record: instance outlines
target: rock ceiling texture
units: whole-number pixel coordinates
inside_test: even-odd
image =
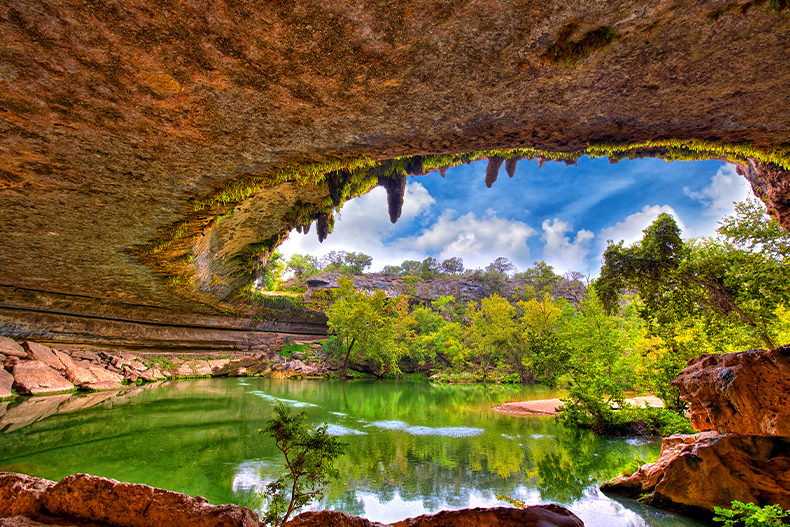
[[[297,203],[318,204],[330,194],[325,185],[282,181],[261,186],[249,198],[202,210],[196,205],[231,185],[271,176],[277,168],[313,163],[528,147],[555,152],[579,152],[591,141],[625,144],[649,140],[693,139],[772,150],[790,148],[790,13],[784,0],[742,2],[674,0],[635,1],[357,0],[317,1],[175,0],[5,0],[0,15],[0,333],[53,335],[80,317],[77,341],[111,321],[183,325],[187,314],[191,325],[255,330],[283,329],[271,321],[222,316],[243,256],[277,240],[294,222],[287,214]],[[765,197],[775,195],[774,208],[790,211],[788,172],[768,164],[751,180]],[[150,257],[156,246],[195,276],[182,284],[167,271],[168,261]],[[549,60],[552,47],[566,51],[565,64]],[[180,238],[178,254],[165,251],[168,236]],[[310,321],[285,328],[309,333]]]

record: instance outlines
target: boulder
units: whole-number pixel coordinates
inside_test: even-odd
[[[22,361],[16,364],[13,369],[14,383],[14,388],[21,394],[27,394],[34,395],[54,393],[66,391],[74,389],[74,385],[63,377],[56,371],[42,361],[34,360],[29,361]],[[53,353],[52,357],[57,360]]]
[[[211,359],[207,361],[210,367],[212,372],[212,376],[220,376],[219,372],[224,368],[226,368],[230,361],[229,359]],[[227,369],[225,369],[225,374],[227,374]]]
[[[601,489],[605,492],[639,499],[646,504],[708,519],[716,506],[729,508],[733,500],[762,505],[777,504],[790,509],[790,439],[760,436],[722,435],[710,431],[691,435],[676,435],[663,439],[660,457],[655,463],[644,465],[633,475],[619,477],[604,484]]]
[[[725,354],[703,355],[691,361],[671,384],[679,388],[682,398],[689,403],[689,411],[692,424],[697,431],[715,430],[721,433],[734,433],[746,435],[777,436],[790,436],[790,405],[787,398],[790,393],[790,344],[770,351],[756,350]]]
[[[0,472],[0,518],[22,515],[33,517],[37,517],[42,505],[42,495],[56,484],[46,479],[15,473]]]
[[[108,370],[99,366],[90,365],[86,367],[94,377],[95,381],[87,383],[81,387],[93,391],[108,390],[114,390],[121,389],[122,387],[123,376],[117,373]]]
[[[77,363],[68,355],[53,349],[53,352],[63,365],[65,377],[72,383],[80,388],[93,391],[118,389],[122,388],[121,382],[124,378],[117,374],[95,365],[81,361]]]
[[[4,369],[0,369],[0,399],[11,397],[12,395],[11,389],[13,385],[14,380],[13,376]]]
[[[86,360],[97,363],[100,362],[100,358],[98,354],[88,351],[75,351],[70,354],[74,358]]]
[[[187,525],[191,527],[259,527],[258,515],[249,509],[234,505],[213,506],[203,497],[194,498],[187,495],[139,484],[123,483],[114,480],[83,474],[76,474],[62,479],[44,495],[44,505],[52,514],[106,523],[118,527],[154,527]]]
[[[502,507],[465,509],[452,511],[444,511],[431,515],[424,515],[406,519],[392,524],[392,527],[583,527],[583,522],[575,514],[561,506],[553,504],[530,506],[523,509]]]
[[[0,337],[0,353],[1,353],[7,356],[12,356],[20,358],[27,358],[27,353],[24,348],[17,343],[13,339],[6,337]]]
[[[283,525],[283,527],[385,527],[385,523],[373,522],[364,518],[353,516],[339,511],[323,510],[321,511],[309,511],[301,513]]]
[[[44,363],[55,370],[62,371],[64,370],[64,366],[50,348],[46,346],[32,342],[28,341],[23,343],[23,347],[27,352],[27,358],[36,361],[40,361]]]

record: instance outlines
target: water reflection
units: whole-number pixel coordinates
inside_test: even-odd
[[[207,379],[161,385],[155,389],[113,395],[103,394],[90,401],[32,399],[8,407],[0,447],[0,470],[19,471],[56,480],[74,472],[86,472],[207,497],[213,503],[235,503],[256,509],[264,505],[262,494],[266,484],[279,476],[280,456],[273,443],[256,432],[271,416],[274,402],[281,401],[307,413],[310,424],[328,423],[330,432],[350,445],[338,463],[341,479],[328,488],[324,501],[314,507],[331,508],[387,522],[441,509],[501,505],[495,494],[513,496],[532,504],[552,501],[567,504],[593,526],[597,514],[606,517],[606,527],[633,525],[690,525],[671,515],[667,518],[609,499],[598,492],[596,484],[617,474],[636,457],[654,459],[659,451],[657,442],[612,440],[558,426],[551,418],[512,418],[488,410],[506,400],[553,397],[558,394],[539,388],[483,386],[431,386],[423,383],[303,381],[299,382],[258,379]]]

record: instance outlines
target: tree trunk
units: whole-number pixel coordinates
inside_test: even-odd
[[[341,372],[341,379],[344,379],[346,376],[348,363],[351,352],[355,344],[356,339],[352,339],[351,343],[348,346],[346,354],[342,365]]]

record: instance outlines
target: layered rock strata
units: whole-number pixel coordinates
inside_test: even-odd
[[[790,404],[787,399],[790,388],[790,346],[784,346],[770,351],[758,350],[716,355],[704,355],[692,360],[672,383],[680,389],[682,398],[690,403],[689,410],[693,427],[702,433],[691,435],[676,435],[663,439],[660,457],[655,463],[643,466],[631,476],[622,476],[603,485],[603,491],[639,499],[649,504],[709,519],[715,506],[729,508],[734,500],[761,505],[777,504],[790,510]]]
[[[35,526],[38,522],[68,526],[89,524],[96,522],[105,527],[160,527],[164,525],[199,527],[261,527],[256,513],[247,508],[234,505],[210,505],[206,499],[156,488],[141,484],[123,483],[110,479],[81,474],[69,476],[57,483],[40,478],[11,473],[0,473],[0,525],[15,527]],[[395,523],[392,527],[475,527],[479,526],[502,527],[583,527],[582,521],[568,510],[556,505],[543,505],[517,509],[500,508],[445,511],[434,515],[411,518]],[[304,512],[287,523],[287,527],[383,527],[383,524],[335,511]]]
[[[242,1],[225,4],[144,0],[87,2],[63,0],[7,0],[0,11],[0,286],[31,299],[27,304],[0,298],[0,333],[34,340],[53,326],[73,344],[121,338],[130,346],[152,344],[132,335],[147,328],[161,342],[231,340],[222,325],[260,327],[253,313],[235,318],[226,311],[253,305],[235,295],[305,210],[334,200],[327,185],[317,184],[312,165],[345,166],[351,162],[526,147],[557,153],[581,152],[591,143],[622,145],[658,139],[696,140],[719,145],[752,146],[767,155],[787,149],[790,102],[783,87],[790,84],[789,11],[782,2],[621,0],[602,2],[539,0],[534,2],[413,0],[354,3],[305,1],[257,3]],[[738,157],[752,185],[788,226],[788,173],[777,166],[750,157],[748,149]],[[214,334],[201,333],[190,323],[167,328],[165,321],[181,314],[218,317]],[[103,305],[100,315],[77,300],[60,313],[39,295],[67,295]],[[150,308],[145,317],[122,320],[110,310]],[[687,156],[685,149],[651,149],[646,155]],[[606,46],[586,46],[586,38],[607,34]],[[255,346],[257,340],[241,330],[232,337]],[[320,213],[321,235],[329,231],[329,212]],[[296,334],[311,325],[304,319],[288,326]],[[281,313],[260,319],[273,325],[289,315]],[[422,163],[408,163],[407,173],[423,172]],[[491,181],[502,158],[494,154]],[[513,160],[504,167],[513,176]]]

